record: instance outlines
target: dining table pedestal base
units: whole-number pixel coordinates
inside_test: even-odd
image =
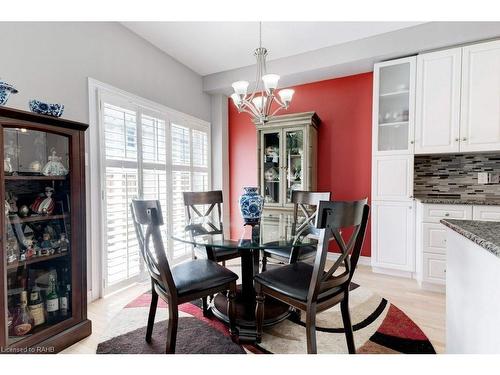
[[[249,298],[245,298],[239,285],[235,301],[236,309],[236,323],[239,335],[239,340],[247,342],[255,342],[256,338],[255,303],[255,299],[249,302]],[[265,304],[264,326],[272,326],[288,318],[291,314],[289,306],[271,297],[266,297]],[[223,294],[217,294],[214,298],[211,312],[219,319],[227,323],[229,322],[227,311],[227,297]]]

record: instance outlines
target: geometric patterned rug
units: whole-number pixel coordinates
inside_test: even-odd
[[[357,354],[435,354],[434,348],[422,330],[403,312],[395,306],[366,288],[351,283],[350,300],[349,302]],[[180,305],[176,353],[239,354],[249,353],[306,354],[305,322],[288,319],[274,326],[265,328],[261,344],[235,344],[230,339],[226,325],[215,318],[204,318],[198,301]],[[122,354],[163,353],[165,348],[167,311],[165,302],[159,299],[152,342],[148,345],[144,340],[151,293],[145,293],[130,303],[113,319],[111,324],[103,335],[97,349],[98,354],[113,353]],[[317,315],[317,343],[318,353],[331,354],[340,354],[347,353],[347,349],[339,305]]]

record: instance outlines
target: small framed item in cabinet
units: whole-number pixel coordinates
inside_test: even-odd
[[[2,230],[0,252],[1,256],[0,272],[0,353],[56,353],[91,334],[91,323],[87,318],[85,198],[84,133],[88,126],[81,123],[0,107],[0,143],[3,149],[3,162],[0,168],[0,201],[4,202],[4,212],[0,220]]]

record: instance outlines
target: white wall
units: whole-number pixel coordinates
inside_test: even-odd
[[[91,77],[137,95],[210,122],[210,96],[202,92],[202,80],[200,76],[118,23],[82,22],[78,23],[32,22],[0,22],[0,78],[14,85],[20,92],[12,96],[6,106],[27,110],[29,98],[37,98],[51,102],[59,102],[65,104],[64,118],[85,122],[88,122],[88,104],[87,77]]]

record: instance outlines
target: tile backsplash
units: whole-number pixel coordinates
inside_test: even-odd
[[[486,185],[478,184],[478,172],[500,173],[500,153],[486,153],[482,154],[421,155],[415,155],[414,166],[414,197],[432,197],[436,196],[472,200],[484,200],[491,199],[500,200],[500,184],[488,184]]]

